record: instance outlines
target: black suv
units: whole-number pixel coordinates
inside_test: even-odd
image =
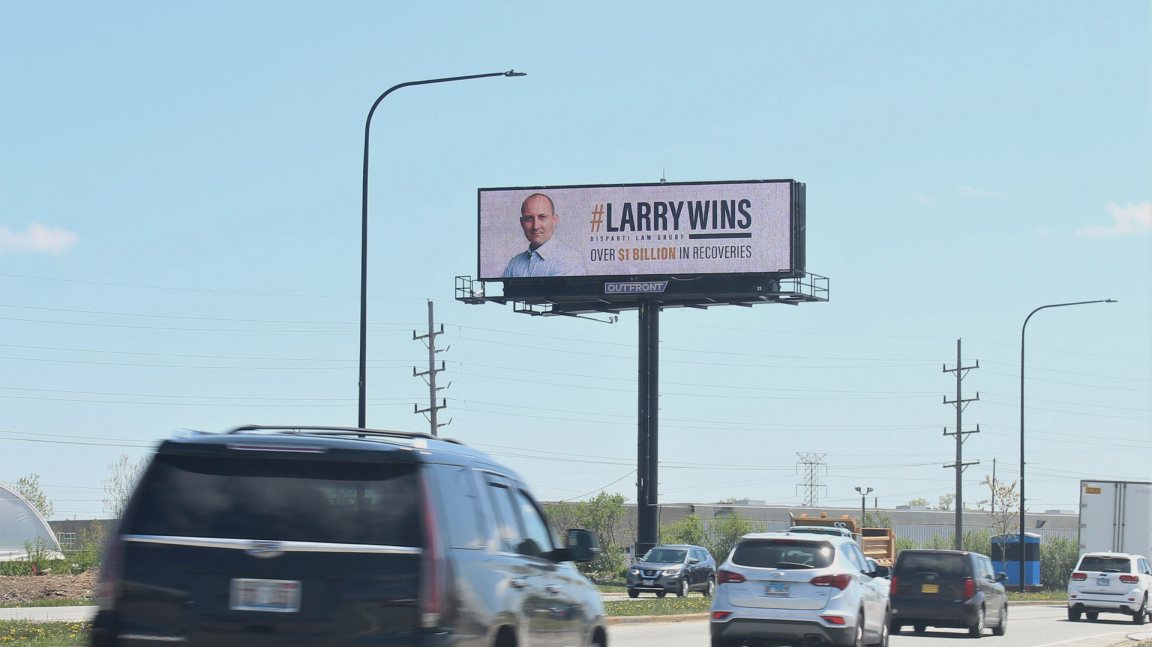
[[[663,597],[669,592],[674,592],[680,597],[686,597],[692,589],[702,591],[705,597],[712,597],[716,587],[716,562],[710,553],[702,547],[689,545],[661,545],[653,548],[638,562],[630,566],[627,575],[627,589],[629,597],[636,598],[642,591],[652,591],[659,597]]]
[[[1007,574],[994,574],[991,560],[985,555],[963,551],[935,550],[904,550],[898,556],[891,581],[890,603],[892,610],[890,633],[898,633],[905,625],[912,625],[917,633],[923,633],[927,627],[967,627],[970,637],[981,638],[986,626],[991,626],[995,635],[1005,635],[1008,619],[1008,607],[1003,583]]]
[[[590,561],[599,550],[592,532],[572,529],[560,543],[526,485],[515,473],[478,451],[458,443],[421,434],[338,428],[243,427],[221,435],[192,432],[161,444],[133,494],[106,552],[92,637],[94,646],[183,644],[224,646],[384,644],[398,646],[606,645],[606,623],[598,590],[574,568],[573,561]]]

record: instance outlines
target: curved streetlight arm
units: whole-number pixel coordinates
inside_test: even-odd
[[[1033,315],[1043,309],[1050,308],[1100,303],[1115,303],[1113,299],[1096,300],[1044,305],[1033,310],[1026,318],[1022,326],[1021,337],[1020,382],[1020,488],[1019,533],[1018,537],[1019,549],[1019,578],[1020,591],[1026,591],[1025,580],[1025,449],[1024,420],[1025,416],[1024,401],[1025,347],[1025,336],[1027,323]]]
[[[500,76],[509,77],[525,76],[527,74],[510,70],[503,72],[441,78],[401,83],[393,86],[379,96],[372,105],[366,119],[363,152],[362,205],[362,238],[360,340],[359,377],[358,428],[366,428],[366,337],[367,317],[366,313],[367,299],[366,285],[367,281],[368,196],[368,183],[370,128],[374,113],[379,104],[393,91],[406,87]]]

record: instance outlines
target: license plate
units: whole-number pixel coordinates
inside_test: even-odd
[[[766,585],[765,592],[765,596],[774,597],[787,597],[789,594],[789,585],[785,583],[770,583]]]
[[[1109,584],[1109,579],[1105,577],[1106,578],[1098,578],[1097,581],[1097,585],[1100,586],[1108,586]]]
[[[298,612],[300,607],[301,581],[293,581],[241,578],[233,578],[231,582],[230,602],[229,609],[243,611]]]
[[[653,585],[654,581],[652,580],[643,580],[643,584],[646,585]]]
[[[939,591],[939,584],[922,584],[921,589],[921,593],[933,594],[937,594]]]

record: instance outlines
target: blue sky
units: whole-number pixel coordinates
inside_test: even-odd
[[[808,271],[831,278],[831,299],[823,304],[664,311],[661,317],[661,500],[705,502],[740,497],[799,504],[797,452],[826,453],[825,504],[856,504],[855,486],[873,487],[881,507],[951,492],[954,410],[940,401],[956,389],[950,373],[961,337],[965,363],[981,363],[964,381],[965,396],[981,392],[964,417],[983,431],[965,444],[965,500],[974,503],[995,458],[1001,478],[1018,477],[1019,328],[1033,307],[1111,297],[1119,303],[1045,310],[1028,324],[1028,496],[1031,510],[1075,509],[1080,477],[1152,479],[1152,13],[1147,2],[1061,2],[595,3],[3,3],[0,26],[0,482],[38,472],[61,517],[102,515],[101,481],[122,451],[134,458],[177,428],[220,430],[243,424],[356,424],[361,162],[364,120],[373,99],[396,82],[518,69],[529,75],[402,89],[385,100],[374,121],[370,182],[369,427],[427,430],[412,404],[427,402],[427,388],[411,371],[427,359],[411,331],[425,328],[429,298],[445,328],[448,435],[490,451],[522,473],[545,500],[577,498],[605,489],[635,498],[637,316],[625,312],[616,324],[521,315],[498,305],[470,306],[453,301],[453,278],[476,272],[476,188],[513,186],[793,178],[808,184]]]

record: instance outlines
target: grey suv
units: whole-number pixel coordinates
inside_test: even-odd
[[[710,552],[700,546],[684,545],[660,545],[649,550],[641,560],[629,567],[626,578],[628,596],[635,598],[643,591],[651,591],[661,598],[671,591],[681,597],[686,597],[692,589],[701,591],[705,597],[712,597],[716,587],[716,563]]]
[[[93,645],[353,645],[511,647],[515,645],[606,646],[606,622],[598,591],[571,563],[591,560],[598,551],[592,532],[572,529],[560,543],[526,485],[516,474],[483,453],[456,442],[409,433],[337,428],[243,427],[224,434],[191,433],[161,444],[139,483],[107,549],[99,587],[99,611],[92,630]]]

